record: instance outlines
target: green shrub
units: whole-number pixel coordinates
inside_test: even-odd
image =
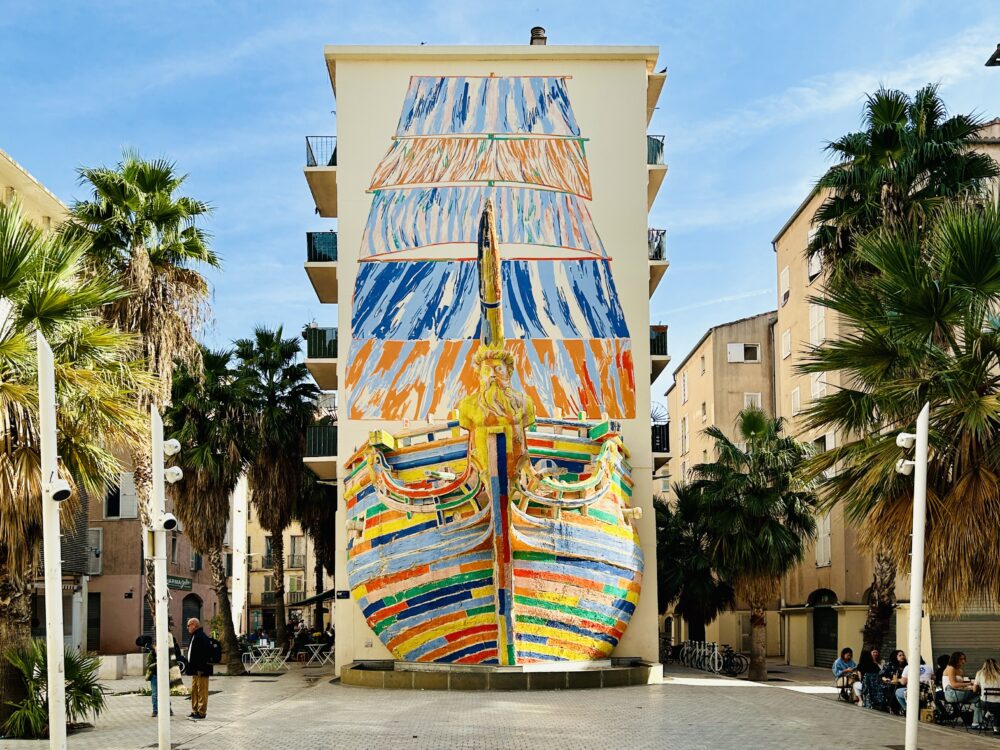
[[[15,710],[3,726],[3,731],[8,737],[21,738],[40,738],[48,736],[48,711],[46,643],[44,639],[34,639],[10,649],[4,654],[4,658],[19,671],[24,682],[27,696],[23,702],[10,704]],[[100,660],[97,655],[78,652],[68,647],[64,651],[66,706],[66,719],[68,723],[77,723],[91,715],[95,717],[106,709],[105,691],[98,681]]]

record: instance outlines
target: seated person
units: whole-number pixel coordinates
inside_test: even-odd
[[[894,696],[903,713],[905,713],[906,707],[906,700],[908,680],[908,670],[904,670],[900,677],[899,682],[900,686],[894,692]],[[933,674],[930,669],[926,666],[923,659],[921,659],[919,670],[919,680],[922,688],[926,685],[929,687],[933,685]],[[925,701],[921,700],[921,708]],[[922,689],[921,696],[925,691]]]
[[[861,677],[862,685],[861,696],[864,707],[879,710],[887,710],[888,704],[883,684],[880,679],[880,675],[883,666],[880,659],[880,652],[878,648],[873,648],[862,653],[857,670]]]
[[[907,662],[905,652],[900,649],[894,649],[880,671],[879,677],[883,685],[889,711],[894,714],[899,713],[902,709],[896,698],[896,692],[902,676],[906,672]]]
[[[860,684],[856,682],[857,678],[857,665],[853,659],[853,651],[849,648],[843,648],[839,657],[832,666],[832,670],[835,677],[837,686],[843,688],[850,687],[853,682],[856,686]],[[855,695],[860,695],[860,691],[858,688]],[[857,702],[857,696],[854,701]]]
[[[982,667],[976,675],[975,684],[980,693],[981,704],[984,711],[989,711],[994,717],[993,733],[1000,736],[1000,694],[992,692],[993,691],[1000,691],[1000,665],[995,659],[989,658],[984,663]],[[987,690],[991,691],[987,696]]]
[[[964,652],[955,652],[950,656],[949,665],[944,671],[942,677],[942,683],[944,690],[945,700],[950,703],[958,704],[971,703],[973,710],[973,721],[971,728],[976,729],[980,728],[982,717],[982,709],[980,699],[975,690],[975,683],[966,677],[963,671],[967,658]]]

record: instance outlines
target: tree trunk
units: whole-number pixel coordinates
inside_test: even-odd
[[[213,576],[213,582],[219,603],[219,608],[222,615],[223,633],[222,641],[223,653],[223,662],[226,664],[228,675],[241,675],[246,674],[236,636],[234,623],[232,617],[232,607],[226,583],[226,573],[222,549],[216,548],[211,550],[208,556]]]
[[[705,639],[706,631],[704,622],[700,622],[689,620],[687,620],[688,628],[688,639],[692,641],[704,641]]]
[[[0,727],[8,719],[13,710],[10,702],[19,702],[26,697],[24,682],[21,675],[2,655],[10,648],[29,640],[31,635],[30,611],[31,613],[30,592],[27,584],[9,575],[10,570],[0,568]]]
[[[324,570],[323,563],[318,553],[319,551],[317,547],[316,552],[316,562],[314,570],[316,581],[316,594],[317,596],[323,593],[323,574]],[[313,632],[322,632],[323,628],[323,601],[316,601],[314,612]]]
[[[863,650],[867,651],[873,648],[882,649],[891,625],[895,607],[895,590],[896,568],[895,563],[884,549],[878,549],[875,556],[873,578],[870,591],[866,621],[863,631]]]
[[[751,632],[751,651],[749,671],[749,679],[753,681],[767,681],[767,674],[766,656],[767,650],[766,619],[766,613],[763,607],[751,606],[750,614]]]
[[[275,601],[276,643],[281,648],[283,654],[287,649],[287,629],[285,603],[284,566],[284,556],[283,529],[272,532],[272,541],[271,550]]]
[[[140,444],[132,453],[134,486],[136,492],[137,512],[141,525],[140,533],[144,535],[146,530],[152,527],[151,513],[152,479],[152,459],[149,447]],[[144,559],[144,566],[146,586],[145,597],[155,624],[155,580],[154,565],[152,559]],[[168,609],[169,607],[169,589],[168,591]],[[186,624],[182,623],[180,627],[184,628]],[[153,551],[149,550],[151,556]]]

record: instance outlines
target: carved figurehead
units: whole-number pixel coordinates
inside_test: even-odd
[[[513,472],[522,457],[527,455],[525,431],[535,423],[535,407],[530,398],[513,387],[514,357],[504,346],[499,247],[496,236],[492,201],[487,201],[480,222],[478,242],[478,259],[481,312],[481,343],[473,358],[478,378],[478,388],[459,403],[459,425],[469,432],[472,452],[480,467],[486,468],[488,464],[487,434],[501,431],[506,433],[509,458],[508,470]]]

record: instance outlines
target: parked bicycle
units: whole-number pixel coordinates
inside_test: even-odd
[[[750,662],[748,657],[736,651],[728,644],[723,646],[721,654],[722,661],[721,668],[721,673],[734,677],[737,677],[748,670]]]

